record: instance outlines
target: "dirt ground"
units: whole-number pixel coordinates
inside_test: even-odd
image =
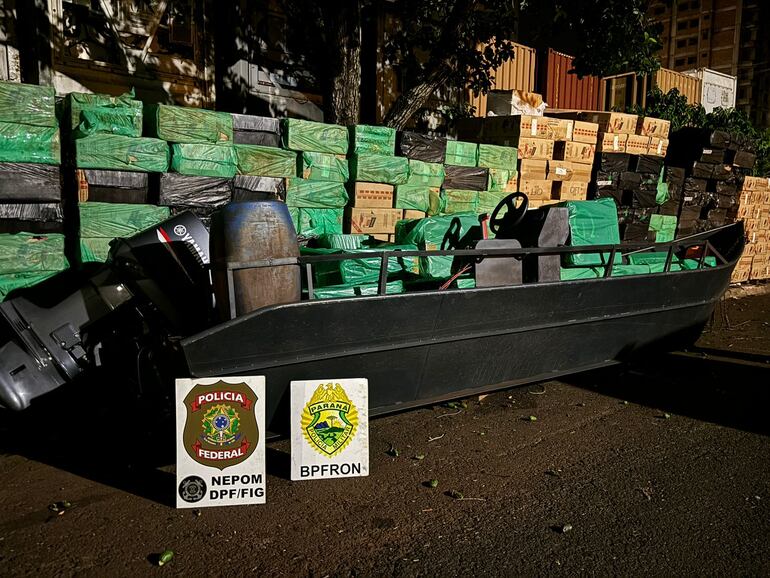
[[[317,576],[336,575],[505,575],[584,574],[669,575],[770,575],[770,294],[723,301],[697,348],[648,360],[637,365],[608,369],[466,400],[467,407],[437,406],[378,419],[371,422],[371,474],[368,478],[294,483],[288,480],[288,442],[269,443],[268,505],[193,511],[173,509],[174,479],[168,432],[140,412],[121,412],[104,383],[104,403],[70,398],[65,408],[0,417],[0,567],[4,575],[60,575],[111,576],[148,574]],[[159,551],[173,549],[175,558],[161,569],[152,565]],[[73,505],[60,517],[48,510],[49,503],[66,500]],[[399,456],[387,455],[392,443]],[[425,482],[439,480],[435,489]]]

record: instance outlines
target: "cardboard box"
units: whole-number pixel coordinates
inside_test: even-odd
[[[529,180],[521,179],[519,182],[519,191],[526,194],[529,197],[534,200],[552,200],[553,181],[547,180]]]
[[[393,243],[395,239],[395,234],[374,234],[370,236],[375,240],[379,241]]]
[[[518,159],[553,159],[554,145],[554,140],[526,137],[519,138],[518,149]]]
[[[393,203],[394,188],[392,185],[376,183],[360,182],[353,183],[352,206],[360,208],[393,208]]]
[[[558,201],[542,199],[530,199],[528,205],[528,209],[535,209],[550,205],[556,204]]]
[[[637,134],[647,136],[667,139],[670,131],[670,121],[651,117],[639,117],[637,128]]]
[[[570,161],[552,160],[548,162],[548,172],[547,179],[553,181],[567,181],[572,179],[573,171],[573,165]]]
[[[582,112],[579,116],[580,120],[591,122],[598,123],[600,132],[618,134],[635,134],[637,129],[638,119],[637,115],[615,112],[597,112],[592,111],[588,112]]]
[[[548,164],[549,160],[539,159],[525,159],[520,161],[519,162],[519,178],[522,180],[547,180]]]
[[[647,154],[650,143],[650,137],[639,135],[628,135],[626,145],[626,153],[636,155]]]
[[[629,136],[626,134],[600,133],[596,151],[602,152],[626,152],[626,144]]]
[[[558,195],[559,200],[586,200],[589,186],[589,182],[575,181],[566,181],[558,183]]]
[[[669,141],[667,138],[650,137],[650,141],[648,149],[647,154],[662,157],[666,157]]]
[[[422,219],[427,217],[425,212],[409,209],[404,210],[403,219]]]
[[[554,150],[554,159],[589,165],[593,165],[596,151],[596,145],[592,144],[572,141],[568,142],[557,143]]]
[[[742,190],[747,191],[767,191],[770,187],[770,179],[763,177],[746,176],[743,185]]]
[[[574,121],[574,124],[572,136],[572,140],[576,142],[580,142],[595,145],[598,139],[599,125],[593,122],[579,121]]]
[[[395,233],[395,226],[398,220],[402,220],[403,215],[403,211],[399,209],[371,208],[347,207],[345,214],[345,227],[347,232],[353,234],[390,234]]]

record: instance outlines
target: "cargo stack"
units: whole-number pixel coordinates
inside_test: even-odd
[[[70,93],[63,102],[63,115],[67,146],[65,160],[68,175],[75,174],[77,182],[79,225],[77,232],[79,237],[78,249],[72,257],[79,262],[102,262],[106,260],[111,239],[120,236],[129,236],[142,230],[134,223],[156,223],[168,217],[169,211],[155,206],[158,197],[150,193],[150,175],[168,170],[169,160],[169,146],[161,139],[143,137],[143,104],[128,93],[116,97],[104,94]]]
[[[0,81],[0,234],[21,231],[46,233],[63,231],[62,191],[60,174],[61,154],[59,127],[55,112],[54,92],[52,88]]]
[[[751,172],[756,159],[749,141],[738,135],[719,130],[714,131],[692,128],[684,128],[672,135],[666,163],[685,172],[682,187],[682,199],[679,218],[678,235],[682,236],[704,231],[733,222],[738,211],[739,196],[745,175]]]
[[[377,241],[393,242],[396,223],[403,218],[402,204],[420,206],[420,197],[430,189],[439,186],[443,180],[443,166],[434,162],[396,156],[396,131],[392,128],[380,126],[356,125],[349,128],[350,204],[345,213],[345,231],[350,234],[373,236]],[[397,204],[396,199],[402,200]]]
[[[62,221],[62,192],[60,172],[60,135],[55,110],[54,92],[52,88],[0,81],[0,300],[4,299],[10,292],[36,284],[67,268],[69,263],[65,257]]]
[[[286,200],[286,178],[296,176],[296,167],[290,168],[287,157],[280,156],[277,152],[254,147],[271,147],[276,150],[281,147],[280,119],[274,118],[232,113],[233,133],[233,142],[235,146],[238,171],[232,182],[232,201]]]
[[[348,133],[345,127],[297,119],[282,119],[282,142],[284,149],[296,155],[293,177],[286,179],[286,201],[298,235],[302,237],[316,237],[327,234],[342,234],[343,212],[348,200],[346,183],[349,179],[349,166],[345,156],[348,150]]]
[[[737,211],[737,218],[743,220],[746,236],[746,243],[743,254],[736,267],[731,278],[731,282],[745,282],[751,280],[765,280],[770,278],[770,179],[762,177],[745,176],[742,184]]]

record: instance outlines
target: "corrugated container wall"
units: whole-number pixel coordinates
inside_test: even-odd
[[[579,79],[577,75],[568,73],[573,67],[573,57],[559,52],[549,48],[541,57],[539,61],[539,89],[550,109],[564,109],[597,110],[599,106],[600,78],[593,76],[587,76]]]
[[[491,89],[496,90],[519,90],[531,92],[535,90],[536,50],[513,42],[514,46],[514,58],[504,63],[493,72],[494,78]],[[482,94],[476,96],[469,89],[468,94],[469,103],[476,108],[475,116],[480,117],[486,116],[486,95]]]
[[[700,102],[701,86],[701,82],[699,78],[686,74],[667,69],[661,68],[655,74],[653,78],[653,86],[660,88],[665,94],[674,88],[678,89],[679,93],[686,97],[688,104],[694,104]]]
[[[737,77],[706,68],[699,68],[701,69],[689,70],[684,73],[696,78],[701,83],[700,94],[700,101],[707,113],[713,111],[716,107],[727,108],[734,108],[736,103],[736,93]]]

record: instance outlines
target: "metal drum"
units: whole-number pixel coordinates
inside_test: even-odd
[[[296,232],[287,207],[284,203],[271,201],[229,203],[212,216],[210,241],[213,282],[218,308],[223,319],[230,319],[266,306],[299,301],[301,296],[301,279],[298,261],[299,249],[296,238]]]

